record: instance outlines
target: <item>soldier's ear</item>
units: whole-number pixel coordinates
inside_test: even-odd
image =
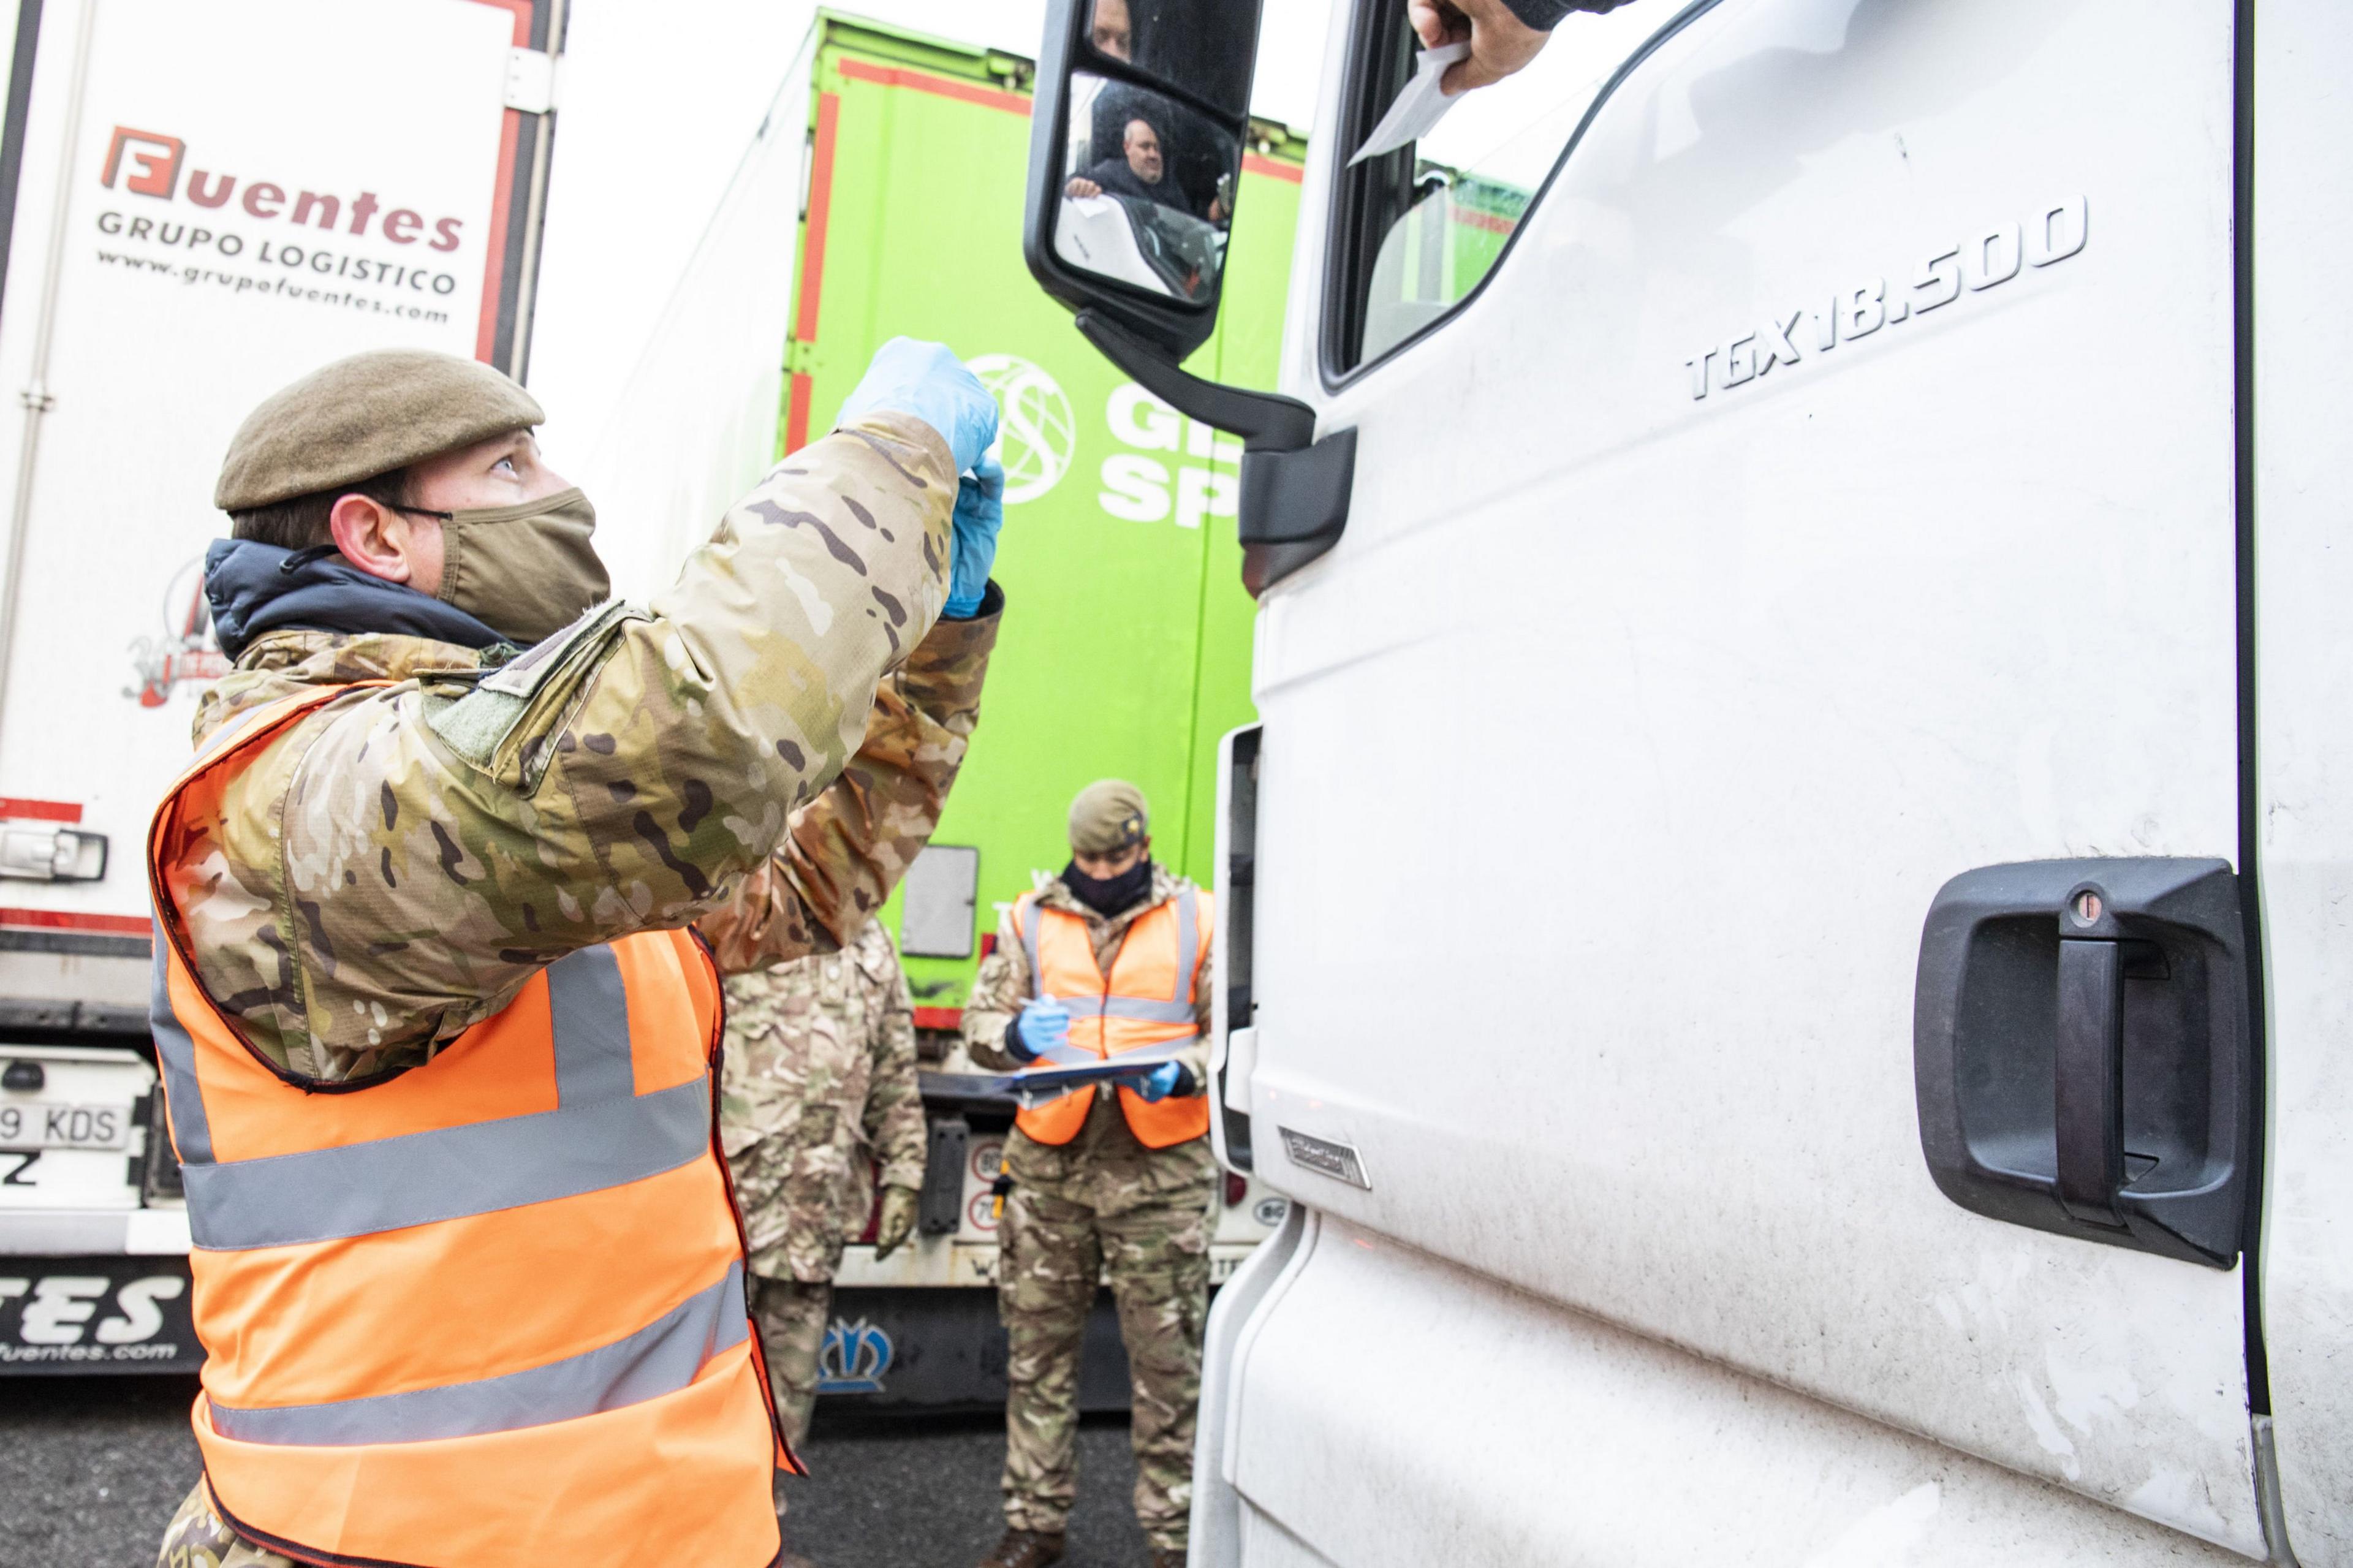
[[[398,511],[364,494],[350,492],[338,497],[329,512],[330,531],[340,554],[361,570],[384,580],[416,586],[426,592],[437,592],[439,586],[440,524],[438,519]],[[429,542],[431,561],[423,560]],[[430,530],[430,542],[423,536]]]

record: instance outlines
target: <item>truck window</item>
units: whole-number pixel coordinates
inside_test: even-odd
[[[1451,313],[1501,260],[1522,217],[1540,195],[1587,112],[1616,72],[1674,12],[1646,3],[1604,16],[1571,15],[1529,67],[1504,81],[1461,96],[1422,141],[1343,170],[1336,190],[1325,337],[1325,375],[1335,381],[1372,363]],[[1343,112],[1344,157],[1353,153],[1413,73],[1419,47],[1399,4],[1368,7],[1352,58],[1350,89]]]

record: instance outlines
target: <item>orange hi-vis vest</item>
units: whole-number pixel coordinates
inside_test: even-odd
[[[1196,1037],[1197,984],[1214,931],[1214,897],[1189,886],[1131,922],[1107,978],[1096,963],[1085,920],[1039,904],[1034,893],[1020,896],[1012,917],[1029,962],[1033,995],[1061,1001],[1071,1012],[1070,1042],[1079,1051],[1098,1058],[1179,1043]],[[1117,1091],[1126,1121],[1139,1142],[1149,1148],[1167,1148],[1206,1135],[1209,1125],[1207,1096],[1171,1098],[1153,1104],[1124,1086]],[[1090,1088],[1018,1111],[1016,1126],[1038,1143],[1069,1143],[1082,1128],[1095,1095]]]
[[[508,1005],[401,1076],[349,1089],[294,1080],[246,1043],[197,983],[178,912],[195,891],[175,886],[175,840],[262,746],[347,687],[318,689],[259,711],[230,731],[167,793],[150,832],[149,860],[158,918],[152,1019],[190,1216],[195,1328],[208,1354],[192,1418],[210,1490],[224,1520],[247,1540],[306,1563],[485,1568],[675,1563],[762,1568],[782,1552],[771,1493],[776,1466],[800,1468],[783,1442],[745,1304],[744,1237],[715,1132],[722,993],[708,955],[687,931],[647,931],[567,954],[533,977]]]

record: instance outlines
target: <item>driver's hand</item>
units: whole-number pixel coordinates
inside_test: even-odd
[[[1073,176],[1066,185],[1066,196],[1075,198],[1099,196],[1102,193],[1100,184],[1083,176]]]
[[[1441,81],[1442,90],[1451,96],[1494,83],[1525,67],[1544,47],[1551,34],[1528,26],[1501,0],[1406,0],[1409,18],[1425,49],[1469,40],[1472,48],[1469,57],[1449,67]]]

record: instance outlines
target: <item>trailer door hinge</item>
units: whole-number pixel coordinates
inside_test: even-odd
[[[552,53],[522,47],[513,47],[509,50],[503,96],[504,107],[529,114],[546,114],[554,109],[556,101],[556,58]]]
[[[46,412],[54,406],[55,397],[44,385],[37,384],[26,388],[20,395],[20,401],[27,409],[37,412]]]

